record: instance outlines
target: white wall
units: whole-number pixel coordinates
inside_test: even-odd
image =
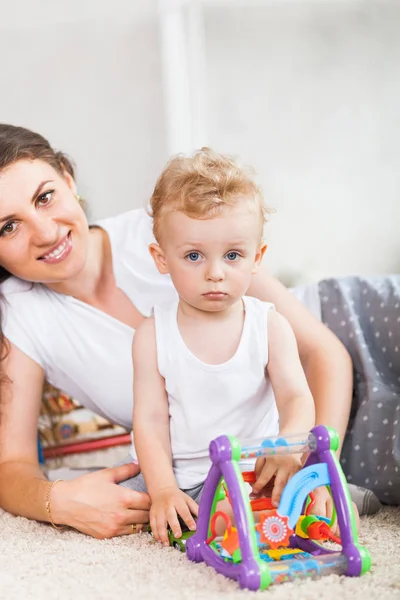
[[[88,199],[92,217],[101,217],[143,205],[148,198],[155,180],[166,159],[165,131],[163,114],[158,27],[155,0],[70,0],[63,2],[40,0],[1,0],[0,5],[0,121],[29,127],[47,136],[53,145],[69,153],[76,162],[80,194]]]
[[[281,275],[307,279],[334,274],[400,271],[400,142],[400,2],[379,0],[267,0],[264,7],[205,8],[208,121],[209,141],[217,149],[239,154],[258,169],[268,202],[278,209],[268,229],[270,267]],[[28,126],[45,134],[56,147],[69,153],[77,162],[80,193],[88,199],[93,217],[100,217],[143,205],[167,156],[167,147],[156,0],[70,0],[64,3],[44,0],[0,0],[0,121]]]
[[[228,14],[221,8],[207,8],[205,19],[207,41],[209,138],[212,145],[224,151],[239,153],[248,162],[257,168],[267,201],[278,209],[267,230],[270,243],[269,261],[273,269],[281,274],[312,278],[335,274],[387,272],[400,270],[400,3],[376,1],[304,1],[282,0],[278,2],[267,2],[265,7],[231,9]]]

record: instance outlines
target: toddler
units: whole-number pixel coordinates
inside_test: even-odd
[[[275,311],[273,305],[246,296],[253,274],[257,272],[266,249],[262,236],[267,212],[259,189],[248,170],[240,166],[231,158],[204,148],[190,157],[177,156],[171,160],[158,180],[150,202],[156,243],[150,245],[150,252],[160,273],[170,276],[177,292],[176,302],[154,307],[154,315],[144,321],[136,331],[133,344],[134,382],[134,402],[133,425],[135,445],[142,474],[134,479],[134,490],[147,490],[151,498],[150,524],[155,538],[168,545],[167,527],[168,523],[177,538],[182,534],[178,516],[193,530],[200,496],[210,466],[208,447],[211,440],[221,434],[237,436],[241,441],[308,431],[314,424],[314,403],[300,361],[294,334],[286,319]],[[272,500],[276,506],[286,482],[301,467],[300,456],[288,455],[258,460],[255,466],[256,480],[252,492],[258,495],[274,476]]]

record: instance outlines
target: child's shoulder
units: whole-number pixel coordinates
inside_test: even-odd
[[[160,303],[155,304],[152,310],[152,314],[154,317],[156,322],[163,320],[170,319],[177,316],[178,307],[179,303],[179,298],[177,295],[176,298]]]
[[[273,331],[279,332],[283,327],[286,328],[288,323],[285,317],[275,309],[275,305],[272,303],[263,301],[251,296],[245,296],[243,299],[245,307],[247,313],[251,313],[255,323],[266,322],[270,334]]]
[[[267,312],[271,310],[275,311],[275,307],[273,303],[261,300],[253,296],[243,296],[243,300],[246,310],[252,309],[257,310],[261,312]]]
[[[133,348],[136,349],[140,348],[140,352],[145,352],[153,347],[155,338],[155,320],[153,314],[145,319],[140,324],[136,329],[133,338]]]
[[[145,336],[154,333],[155,327],[155,320],[154,315],[150,315],[150,316],[145,318],[139,325],[136,329],[134,337],[135,339],[139,336]]]

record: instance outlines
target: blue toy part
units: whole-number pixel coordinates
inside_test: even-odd
[[[260,553],[260,559],[264,561],[265,562],[269,563],[273,563],[274,561],[268,554],[264,553]]]
[[[261,446],[263,448],[274,448],[275,446],[274,441],[268,438],[266,438],[262,441]]]
[[[289,443],[285,438],[281,437],[282,438],[278,438],[275,442],[275,446],[276,448],[281,447],[285,447],[289,452]]]
[[[288,517],[288,524],[291,529],[295,529],[296,524],[300,517],[305,502],[307,497],[316,487],[330,485],[328,466],[324,463],[307,466],[298,472],[288,481],[282,494],[278,509],[277,510],[280,515]]]
[[[287,454],[302,453],[310,451],[310,443],[309,445],[310,433],[305,434],[299,434],[280,437],[271,436],[258,441],[252,440],[242,440],[241,449],[241,458],[245,459],[250,457],[254,458],[263,455],[271,456],[278,454]]]

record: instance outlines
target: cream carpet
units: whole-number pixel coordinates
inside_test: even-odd
[[[184,555],[171,548],[160,548],[148,534],[132,535],[110,540],[98,541],[72,531],[60,533],[49,526],[14,517],[0,511],[0,600],[42,599],[47,600],[136,600],[140,599],[161,600],[173,598],[192,599],[219,599],[227,600],[259,598],[261,594],[276,600],[365,600],[371,598],[382,600],[400,600],[400,508],[385,508],[378,515],[362,519],[360,539],[369,548],[373,558],[373,572],[355,579],[330,575],[317,581],[305,581],[273,586],[263,592],[241,591],[235,583],[219,575],[203,564],[197,565],[189,562]],[[73,466],[112,464],[127,451],[114,449],[106,452],[68,458],[68,463]]]

